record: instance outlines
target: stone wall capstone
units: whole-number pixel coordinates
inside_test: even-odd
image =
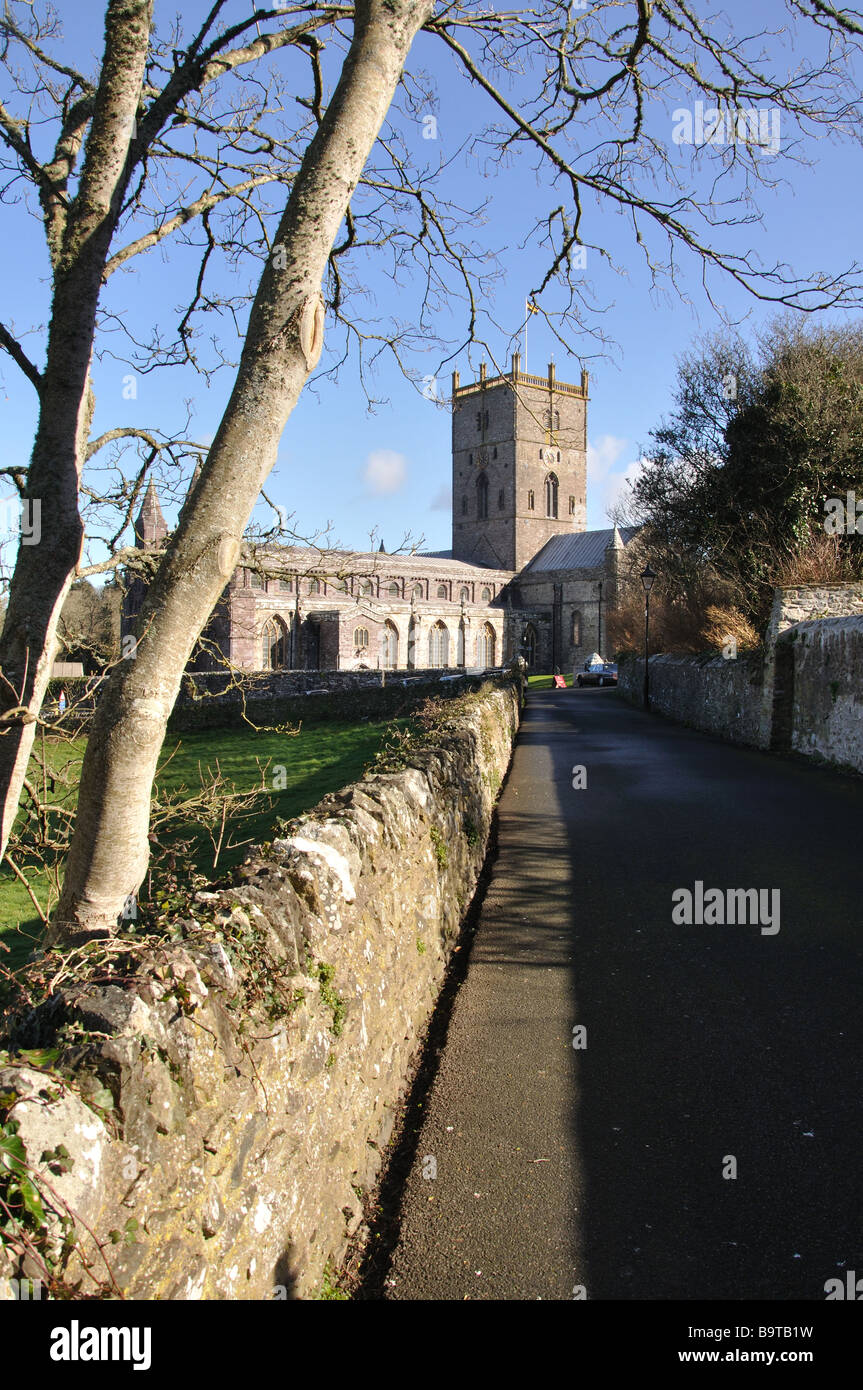
[[[44,1171],[43,1154],[64,1143],[72,1159],[67,1201],[104,1245],[111,1278],[83,1225],[78,1230],[95,1276],[136,1299],[254,1299],[314,1296],[328,1263],[338,1264],[363,1220],[363,1199],[376,1180],[411,1069],[482,868],[498,789],[506,774],[519,718],[521,683],[502,679],[455,703],[439,731],[404,754],[404,765],[369,775],[290,824],[283,836],[248,858],[230,888],[196,894],[184,919],[171,921],[171,934],[130,943],[130,953],[88,957],[87,976],[59,985],[41,1006],[18,1016],[6,1044],[15,1055],[0,1071],[0,1092],[19,1093],[20,1136],[35,1170]],[[60,1048],[52,1074],[27,1065],[18,1048]],[[75,1253],[64,1275],[87,1293],[94,1279]],[[134,1243],[111,1240],[137,1220]],[[26,1265],[0,1274],[39,1274]]]

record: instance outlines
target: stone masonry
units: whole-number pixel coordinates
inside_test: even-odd
[[[506,773],[519,716],[521,682],[502,678],[456,705],[441,731],[415,749],[403,766],[365,777],[290,824],[285,836],[248,858],[231,888],[197,895],[190,920],[174,923],[174,939],[152,940],[113,985],[104,964],[95,966],[97,978],[68,981],[19,1026],[11,1047],[60,1047],[58,1066],[41,1071],[20,1060],[0,1068],[0,1092],[15,1091],[19,1134],[34,1169],[45,1171],[44,1152],[64,1143],[73,1163],[63,1178],[51,1178],[57,1197],[77,1213],[84,1250],[97,1277],[132,1299],[313,1298],[328,1262],[339,1263],[363,1219],[363,1198],[375,1182],[410,1071],[482,867],[498,788]],[[92,1291],[93,1279],[75,1255],[64,1274]],[[110,1115],[87,1102],[106,1086],[114,1099]],[[133,1218],[139,1225],[133,1243],[110,1242]],[[88,1229],[104,1244],[108,1268],[96,1252]],[[0,1269],[0,1277],[37,1273],[25,1267]]]
[[[777,590],[764,650],[740,654],[735,661],[714,655],[657,655],[650,658],[651,709],[725,739],[765,749],[797,752],[842,768],[863,772],[863,584],[803,586]],[[641,701],[644,662],[630,657],[620,664],[620,688],[634,704]]]

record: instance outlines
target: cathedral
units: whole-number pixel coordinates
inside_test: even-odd
[[[630,528],[586,531],[587,372],[577,386],[557,380],[553,363],[544,377],[524,373],[516,353],[507,374],[489,377],[483,362],[476,382],[462,385],[457,371],[452,379],[452,548],[448,551],[392,555],[283,546],[258,547],[251,562],[238,567],[211,616],[192,666],[212,670],[225,661],[242,670],[484,669],[522,655],[530,668],[546,672],[571,670],[604,645],[604,615],[616,604]],[[169,533],[152,481],[135,524],[136,545],[156,549]],[[135,579],[128,589],[124,627],[131,631],[143,597],[144,583]]]

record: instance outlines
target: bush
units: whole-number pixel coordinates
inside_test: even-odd
[[[687,653],[700,653],[712,648],[720,651],[733,638],[741,651],[759,646],[759,635],[743,613],[734,605],[718,602],[702,604],[697,600],[670,602],[660,596],[651,599],[650,616],[650,652]],[[631,593],[607,618],[608,647],[618,658],[629,652],[642,654],[644,645],[644,599]]]

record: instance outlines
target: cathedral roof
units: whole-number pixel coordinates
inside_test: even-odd
[[[400,552],[382,555],[377,551],[365,552],[272,544],[258,548],[258,554],[271,562],[273,575],[281,568],[309,575],[322,575],[338,573],[363,575],[368,573],[418,575],[443,578],[457,576],[478,581],[494,578],[495,582],[512,577],[512,571],[451,559],[451,552],[420,553]]]
[[[599,530],[560,534],[551,538],[526,567],[526,572],[591,568],[601,568],[604,562],[606,549],[614,542],[615,527]],[[618,532],[624,544],[628,544],[637,531],[637,527],[622,527]]]

